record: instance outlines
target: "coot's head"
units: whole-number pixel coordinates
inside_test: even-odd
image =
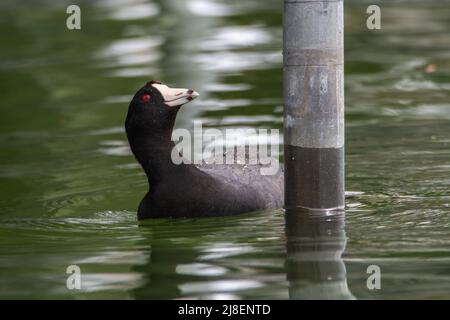
[[[128,138],[131,143],[136,140],[153,140],[158,141],[170,139],[175,121],[176,115],[180,107],[198,97],[198,93],[191,89],[177,88],[171,88],[159,81],[152,80],[136,92],[130,103],[126,120],[125,126]]]

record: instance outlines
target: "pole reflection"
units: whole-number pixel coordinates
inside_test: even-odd
[[[354,299],[347,285],[346,270],[344,262],[341,256],[345,249],[346,244],[345,221],[345,214],[339,214],[327,216],[289,210],[286,213],[286,231],[287,246],[286,269],[289,286],[289,299]]]

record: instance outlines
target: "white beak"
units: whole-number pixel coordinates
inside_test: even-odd
[[[195,91],[190,89],[178,88],[169,88],[167,85],[155,83],[151,85],[160,92],[163,97],[165,104],[171,107],[178,106],[188,103],[200,95]]]

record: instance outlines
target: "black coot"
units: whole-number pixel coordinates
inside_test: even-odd
[[[197,97],[198,93],[189,89],[171,88],[158,81],[150,81],[135,94],[130,104],[125,125],[127,135],[131,149],[137,160],[145,171],[149,184],[149,191],[139,205],[138,214],[139,219],[163,217],[190,217],[230,215],[254,211],[261,209],[283,207],[283,175],[281,168],[276,175],[261,175],[259,165],[206,165],[198,166],[191,164],[173,164],[171,157],[172,151],[175,145],[171,138],[176,116],[181,106]]]

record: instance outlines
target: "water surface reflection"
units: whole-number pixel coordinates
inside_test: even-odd
[[[286,214],[286,237],[287,249],[286,266],[287,278],[289,282],[289,299],[354,299],[347,285],[346,269],[342,256],[346,246],[345,217],[343,213],[327,216],[289,210]]]

